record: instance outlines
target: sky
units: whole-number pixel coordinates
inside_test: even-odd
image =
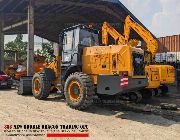
[[[180,34],[180,0],[120,0],[141,22],[156,36],[159,37],[175,35]]]
[[[155,36],[160,37],[175,35],[180,34],[180,0],[120,0],[142,23],[155,35]],[[14,40],[16,36],[5,36],[5,44],[10,41]],[[38,37],[35,37],[35,42],[42,42],[42,39]],[[27,35],[24,35],[24,41],[27,41]]]

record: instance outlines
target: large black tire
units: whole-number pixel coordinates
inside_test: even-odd
[[[95,94],[93,85],[91,80],[89,76],[83,73],[77,72],[72,74],[66,79],[64,90],[65,96],[65,98],[68,106],[69,106],[74,109],[81,110],[83,110],[87,108],[92,104],[93,100],[93,98],[94,94]]]
[[[20,81],[16,80],[14,82],[15,86],[14,84],[15,88],[15,89],[19,90],[19,85],[20,87],[19,83],[20,85]]]
[[[18,90],[17,93],[19,95],[25,95],[21,92],[20,91],[19,87],[17,90]]]
[[[17,82],[15,87],[18,91],[17,90],[17,94],[22,96],[25,95],[26,95],[26,94],[22,92],[20,88],[22,88],[20,86],[20,82],[18,82],[18,84]]]
[[[10,85],[8,85],[7,88],[10,89],[13,87]]]
[[[162,95],[166,95],[169,91],[169,89],[167,85],[162,85],[160,86],[161,94]]]
[[[152,98],[153,94],[152,91],[153,93],[152,89],[148,89],[146,88],[141,90],[140,91],[140,92],[142,96],[142,97],[144,100],[148,100]]]
[[[137,103],[141,102],[143,98],[141,93],[138,91],[134,92],[130,92],[128,93],[129,97],[129,100],[133,102]]]
[[[33,77],[32,84],[32,88],[33,96],[37,99],[42,100],[46,99],[49,95],[51,87],[51,82],[47,80],[47,79],[44,73],[35,73]]]
[[[154,88],[156,89],[153,89],[155,94],[154,96],[159,96],[159,92],[158,88]]]

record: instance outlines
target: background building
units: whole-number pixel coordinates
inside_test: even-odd
[[[158,38],[159,42],[159,53],[168,52],[180,52],[180,35],[172,35],[174,36],[170,36],[162,37]]]
[[[164,62],[172,64],[176,69],[176,85],[179,85],[180,83],[180,35],[172,35],[174,36],[170,36],[162,37],[158,38],[159,42],[159,51],[157,55],[156,56],[156,61]]]

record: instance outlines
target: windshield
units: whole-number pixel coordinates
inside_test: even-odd
[[[81,45],[90,46],[95,46],[99,45],[98,36],[98,34],[94,32],[86,30],[81,29],[80,32],[80,40],[79,40]]]
[[[63,44],[63,49],[65,52],[70,51],[74,49],[76,49],[79,44],[85,46],[89,47],[93,46],[97,46],[99,45],[98,32],[99,31],[83,28],[77,28],[69,31],[65,32],[64,31]]]

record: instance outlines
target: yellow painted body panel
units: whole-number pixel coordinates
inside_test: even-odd
[[[160,80],[159,73],[159,69],[157,68],[153,65],[146,65],[145,67],[148,79],[149,85],[147,88],[151,89],[155,88],[159,88],[160,86]]]
[[[152,65],[155,67],[159,69],[160,81],[161,84],[171,84],[175,82],[175,68],[173,66],[167,65]]]
[[[51,68],[55,73],[56,77],[55,83],[55,87],[59,90],[63,90],[61,88],[63,87],[60,86],[61,82],[60,78],[59,78],[61,74],[61,56],[57,56],[53,59],[55,60],[51,63],[49,65],[47,68]]]
[[[88,47],[83,49],[82,63],[83,63],[82,67],[82,71],[87,74],[90,75],[92,80],[94,84],[97,84],[97,76],[100,74],[106,74],[108,75],[119,74],[120,71],[128,71],[128,76],[132,77],[133,78],[146,78],[146,76],[142,76],[134,77],[133,73],[132,58],[132,52],[138,52],[142,54],[144,53],[142,49],[135,48],[124,45],[114,45],[110,46],[100,46]]]
[[[117,44],[122,45],[123,45],[127,44],[131,46],[136,47],[139,41],[135,40],[132,40],[132,39],[128,42],[129,39],[125,39],[125,37],[123,36],[110,25],[109,23],[105,22],[104,23],[102,27],[102,43],[106,45],[109,43],[108,38],[108,33],[113,39],[114,37],[115,42],[117,42]],[[159,73],[159,69],[153,66],[154,65],[149,66],[151,65],[146,65],[145,69],[149,80],[149,86],[146,88],[159,88],[160,84]],[[124,27],[128,27],[128,33],[126,28],[126,31],[125,29],[126,37],[129,38],[129,36],[128,36],[130,32],[130,26],[126,26]],[[130,22],[130,18],[128,17],[127,16],[126,23],[127,24],[132,23],[133,25],[133,22]],[[152,48],[155,49],[157,48],[153,46]],[[146,32],[146,34],[147,34],[149,35],[150,34]],[[155,45],[158,43],[154,43]],[[138,30],[137,30],[135,31],[140,31]]]

